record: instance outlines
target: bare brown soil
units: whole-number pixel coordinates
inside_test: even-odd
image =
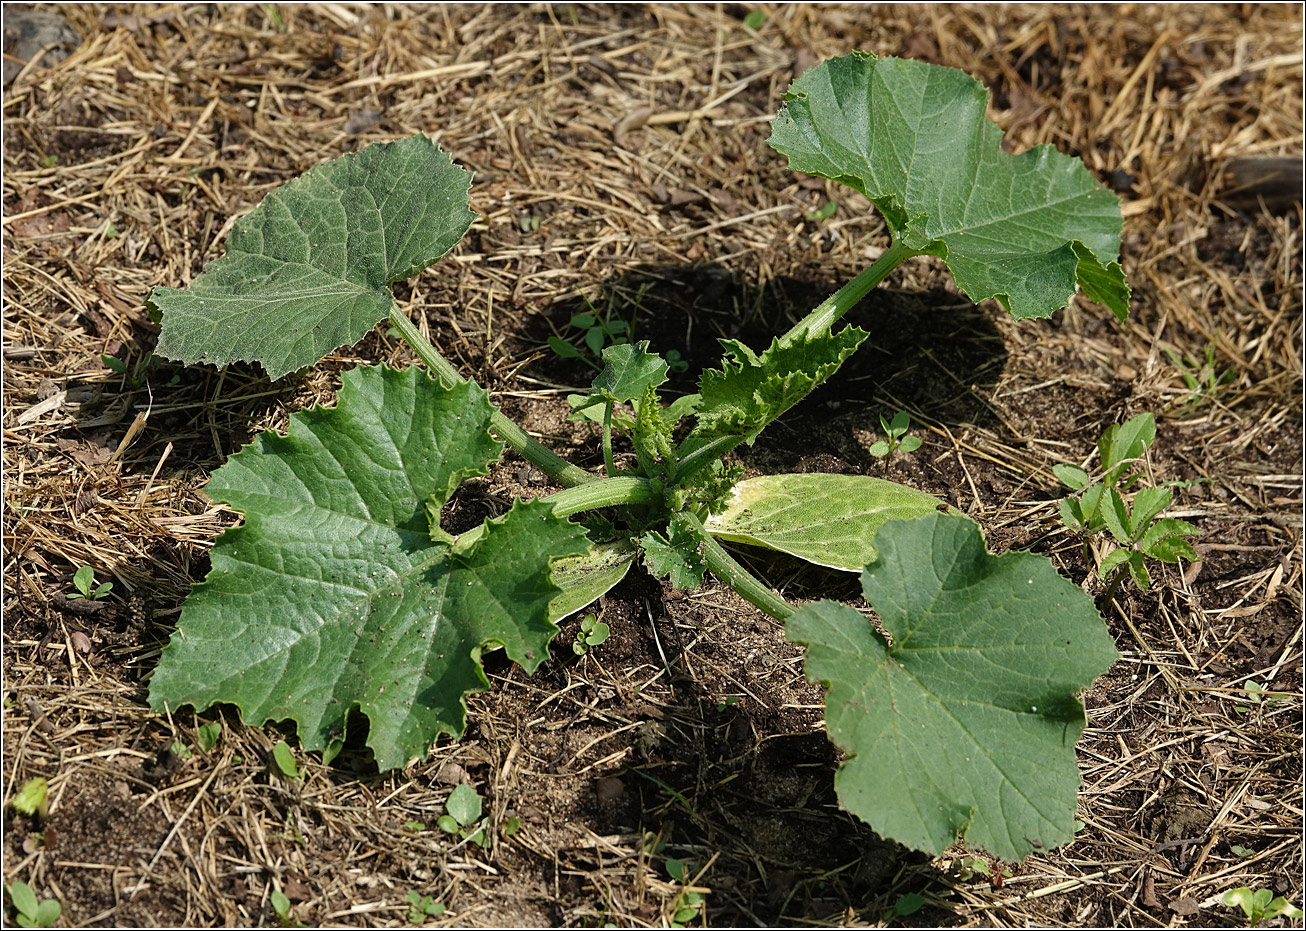
[[[743,6],[283,6],[221,5],[51,6],[82,38],[65,59],[32,61],[6,89],[4,103],[4,800],[37,775],[52,785],[46,820],[4,810],[4,877],[59,900],[70,925],[275,925],[269,894],[279,888],[308,925],[404,926],[410,890],[447,907],[430,925],[668,926],[683,890],[664,869],[668,856],[688,861],[705,901],[692,925],[1207,926],[1243,923],[1219,898],[1234,887],[1269,888],[1302,905],[1302,210],[1300,196],[1248,203],[1222,170],[1235,157],[1302,155],[1302,20],[1299,6],[771,6],[755,31]],[[863,197],[789,171],[764,140],[785,86],[810,64],[857,47],[965,68],[993,89],[992,110],[1014,151],[1046,141],[1079,158],[1122,195],[1127,222],[1122,261],[1135,290],[1128,324],[1080,302],[1048,321],[1015,323],[997,305],[966,303],[936,260],[910,261],[851,315],[873,336],[841,373],[740,457],[750,472],[819,471],[884,475],[934,493],[982,523],[992,549],[1032,548],[1097,595],[1096,558],[1058,523],[1054,463],[1086,461],[1103,427],[1149,410],[1159,419],[1149,478],[1182,483],[1173,513],[1200,526],[1199,563],[1154,568],[1152,590],[1121,589],[1103,611],[1122,658],[1086,695],[1081,830],[1073,844],[973,876],[960,845],[934,860],[886,842],[838,808],[820,698],[779,625],[712,580],[696,593],[675,592],[638,570],[595,607],[612,637],[582,658],[569,649],[576,621],[566,623],[551,660],[533,677],[489,655],[490,691],[471,698],[469,731],[405,771],[376,774],[357,732],[332,767],[299,753],[302,779],[283,779],[267,761],[278,730],[242,728],[232,714],[214,750],[195,750],[197,726],[219,714],[158,716],[144,703],[148,677],[214,538],[237,517],[203,497],[205,478],[259,429],[283,427],[290,412],[333,398],[340,370],[362,362],[412,363],[408,350],[379,331],[310,372],[270,383],[254,368],[183,368],[160,359],[134,380],[107,370],[102,353],[138,367],[158,335],[142,306],[151,286],[182,286],[218,253],[229,226],[278,184],[329,157],[424,130],[476,174],[471,198],[482,219],[452,256],[398,291],[408,313],[516,420],[582,466],[602,464],[596,435],[568,420],[564,394],[588,382],[590,369],[552,356],[544,344],[588,300],[690,365],[671,385],[687,393],[725,335],[759,347],[880,253],[888,237]],[[470,521],[550,489],[545,478],[512,455],[456,501]],[[757,552],[739,554],[789,598],[858,597],[855,579]],[[478,788],[496,827],[523,825],[485,850],[435,830],[449,791],[462,781]],[[869,456],[881,413],[908,410],[924,447],[886,462]],[[1208,343],[1232,382],[1193,398],[1163,347],[1200,358]],[[115,586],[93,606],[65,599],[82,564]],[[892,908],[909,892],[926,897],[922,911],[895,919]],[[1248,679],[1279,696],[1251,703]]]

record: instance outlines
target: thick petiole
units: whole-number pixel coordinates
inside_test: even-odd
[[[782,339],[782,343],[794,339],[803,333],[818,334],[828,332],[833,325],[904,260],[919,253],[899,243],[895,242],[881,257],[819,305],[787,332]]]
[[[716,540],[707,532],[698,518],[687,510],[678,513],[699,540],[700,550],[709,567],[716,576],[729,585],[743,598],[778,620],[785,620],[795,613],[796,609],[735,561]]]
[[[510,446],[534,465],[565,486],[575,486],[596,481],[598,477],[567,462],[542,445],[495,408],[491,418],[491,428]],[[395,306],[389,314],[389,320],[399,334],[412,348],[425,365],[447,387],[452,388],[465,380],[458,372],[420,332],[399,308]]]
[[[660,500],[660,496],[645,479],[633,477],[618,477],[604,479],[596,478],[592,481],[546,496],[540,500],[554,504],[554,514],[565,518],[581,512],[612,506],[646,504]],[[465,548],[484,535],[486,524],[483,523],[457,536],[455,547]]]

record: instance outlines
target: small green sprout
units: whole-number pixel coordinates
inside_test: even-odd
[[[596,615],[591,613],[585,616],[580,622],[572,648],[575,653],[582,656],[588,653],[589,649],[602,643],[608,639],[610,632],[608,625],[598,621]]]
[[[921,446],[921,439],[907,433],[910,426],[910,418],[907,412],[901,410],[893,417],[892,421],[888,421],[881,415],[879,419],[882,429],[886,436],[885,440],[876,441],[868,450],[871,455],[880,458],[890,457],[896,452],[900,451],[906,453],[914,451]]]
[[[683,373],[688,370],[689,364],[682,356],[679,351],[672,349],[665,352],[665,360],[668,366],[670,372],[678,374]]]
[[[568,326],[582,331],[581,341],[593,359],[589,358],[575,345],[556,336],[550,336],[547,341],[550,348],[560,357],[570,359],[579,359],[597,371],[601,371],[602,367],[596,360],[601,360],[603,348],[610,345],[620,345],[629,342],[628,323],[620,319],[610,321],[602,319],[594,305],[582,295],[588,311],[573,315]]]
[[[1247,887],[1239,887],[1225,892],[1221,898],[1222,904],[1229,907],[1240,907],[1246,915],[1248,927],[1256,927],[1262,922],[1282,916],[1291,919],[1300,919],[1304,916],[1302,910],[1292,905],[1282,896],[1275,897],[1271,889],[1258,889],[1254,891]]]
[[[520,219],[520,228],[523,233],[528,233],[538,231],[541,226],[541,217],[532,215],[523,215]]]
[[[912,915],[919,911],[926,903],[925,897],[918,893],[908,893],[899,897],[890,912],[885,915],[884,923],[889,923],[898,918]]]
[[[404,825],[407,830],[417,833],[427,830],[427,825],[423,822],[409,820],[404,822]]]
[[[272,752],[272,758],[278,770],[286,777],[290,779],[300,778],[300,772],[292,751],[286,741],[282,740],[275,745]]]
[[[44,778],[36,777],[26,781],[18,793],[11,801],[11,806],[17,811],[24,814],[42,819],[46,816],[48,809],[48,783]]]
[[[76,591],[67,594],[67,600],[73,600],[86,599],[96,601],[106,598],[113,587],[112,582],[105,582],[95,586],[95,574],[93,568],[89,566],[81,566],[74,575],[73,582]]]
[[[22,927],[50,927],[59,919],[61,912],[61,905],[55,898],[39,901],[30,886],[22,882],[14,882],[8,888],[9,895],[16,912],[16,923]]]
[[[56,166],[59,160],[57,155],[47,155],[41,159],[41,164],[47,168],[52,168]]]
[[[222,725],[220,721],[212,721],[200,726],[197,731],[196,745],[202,752],[207,753],[213,749],[221,738],[222,730]]]
[[[1173,490],[1167,487],[1139,489],[1129,504],[1122,495],[1143,477],[1141,463],[1155,435],[1155,419],[1150,413],[1136,416],[1123,424],[1109,426],[1099,439],[1098,450],[1102,471],[1100,481],[1095,482],[1084,468],[1068,464],[1055,465],[1052,471],[1063,484],[1078,494],[1064,498],[1058,506],[1063,524],[1069,529],[1089,536],[1108,531],[1120,546],[1107,554],[1098,568],[1101,579],[1116,573],[1111,592],[1127,572],[1144,592],[1151,584],[1144,557],[1172,564],[1183,558],[1194,562],[1198,557],[1186,538],[1201,532],[1186,521],[1158,516],[1173,503]]]
[[[1233,369],[1227,369],[1217,374],[1214,356],[1215,345],[1208,341],[1203,350],[1204,361],[1199,363],[1192,355],[1186,354],[1181,357],[1174,349],[1163,347],[1164,352],[1178,371],[1189,393],[1182,401],[1177,402],[1172,411],[1177,416],[1186,415],[1214,401],[1221,387],[1234,381],[1236,375]]]
[[[1255,851],[1249,848],[1234,844],[1230,844],[1230,852],[1241,859],[1247,859],[1254,855]]]
[[[763,26],[767,18],[766,12],[761,9],[754,9],[747,14],[743,21],[743,25],[749,29],[755,32]]]
[[[683,928],[698,917],[704,901],[704,893],[684,888],[678,894],[672,905],[672,915],[669,923],[672,928]],[[691,882],[689,866],[683,861],[678,859],[668,859],[665,863],[665,868],[670,878],[685,887],[689,886]]]
[[[183,740],[178,739],[173,741],[170,747],[170,751],[177,757],[182,760],[189,760],[194,756],[191,750]]]
[[[488,819],[482,820],[483,802],[480,796],[472,786],[460,783],[451,793],[445,804],[446,814],[439,818],[437,825],[440,829],[484,848],[489,846],[491,842],[490,835],[486,828]]]
[[[119,235],[119,231],[113,223],[109,223],[104,232],[104,238],[109,239],[116,239]]]
[[[279,920],[281,927],[304,927],[304,924],[295,918],[289,898],[279,889],[274,887],[270,894],[270,902]]]
[[[834,215],[838,206],[835,201],[827,201],[821,208],[807,213],[805,218],[810,222],[820,222],[828,219]]]
[[[422,896],[415,890],[410,890],[405,900],[408,907],[406,918],[410,923],[415,925],[422,924],[427,917],[438,917],[444,913],[445,905],[435,902],[431,896]]]

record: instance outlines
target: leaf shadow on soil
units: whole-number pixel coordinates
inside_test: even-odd
[[[830,380],[769,429],[756,448],[808,452],[830,447],[858,472],[881,467],[850,435],[858,431],[881,432],[877,417],[901,410],[946,425],[992,426],[997,420],[981,398],[998,382],[1007,358],[1002,338],[989,313],[958,294],[939,288],[919,293],[881,288],[868,295],[841,322],[866,328],[869,338]],[[602,320],[624,320],[633,340],[649,340],[651,352],[678,352],[688,368],[672,375],[664,391],[669,396],[693,392],[701,369],[720,366],[719,338],[738,339],[758,352],[834,291],[834,286],[782,276],[760,284],[716,264],[639,266],[604,285],[597,299],[571,298],[557,302],[526,318],[517,334],[526,346],[540,346],[553,334],[580,346],[581,331],[567,324],[576,313],[597,312]],[[550,354],[522,370],[549,384],[587,385],[596,371],[577,361]],[[789,460],[756,464],[761,471],[816,471]]]

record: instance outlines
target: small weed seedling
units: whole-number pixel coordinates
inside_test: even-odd
[[[1291,920],[1297,920],[1303,918],[1303,910],[1292,905],[1282,896],[1275,896],[1271,889],[1259,889],[1253,890],[1247,887],[1239,887],[1225,892],[1220,901],[1226,906],[1242,909],[1246,917],[1248,927],[1255,928],[1263,921],[1268,921],[1282,916]]]
[[[1158,517],[1172,502],[1173,490],[1163,487],[1142,487],[1128,503],[1123,494],[1143,477],[1142,461],[1155,435],[1155,420],[1150,413],[1133,417],[1124,424],[1107,427],[1098,444],[1102,480],[1095,482],[1083,468],[1067,464],[1053,466],[1053,472],[1062,483],[1079,494],[1061,500],[1060,515],[1067,528],[1084,534],[1087,553],[1087,538],[1107,530],[1119,546],[1108,553],[1099,564],[1099,576],[1104,579],[1115,574],[1108,586],[1108,593],[1113,593],[1127,571],[1141,590],[1147,591],[1151,580],[1144,561],[1145,556],[1173,565],[1181,558],[1196,561],[1197,555],[1185,537],[1200,533],[1195,526],[1179,519]]]
[[[683,928],[698,918],[704,904],[704,893],[688,887],[692,886],[690,868],[684,861],[677,859],[668,859],[665,863],[665,868],[669,877],[682,887],[672,904],[669,926],[673,928]]]
[[[130,367],[123,361],[116,356],[106,353],[101,355],[101,362],[112,371],[123,376],[133,389],[139,388],[146,383],[148,374],[156,365],[157,360],[152,352],[146,352],[143,356],[134,366]],[[180,381],[180,374],[174,374],[167,385],[177,385]]]
[[[481,797],[473,787],[467,784],[460,784],[454,788],[445,804],[446,814],[440,817],[436,825],[443,831],[485,848],[490,846],[491,840],[488,828],[488,819],[482,819],[483,805]]]
[[[292,780],[300,778],[300,772],[293,752],[285,740],[281,740],[273,747],[272,756],[272,761],[278,771],[285,777]]]
[[[61,914],[61,905],[56,899],[47,899],[39,902],[33,890],[25,882],[14,882],[7,889],[16,913],[15,920],[19,926],[28,928],[37,927],[51,927],[57,922]]]
[[[1192,355],[1186,354],[1181,358],[1177,352],[1169,347],[1163,347],[1164,352],[1178,371],[1189,393],[1184,399],[1176,404],[1173,412],[1175,416],[1184,416],[1214,401],[1221,387],[1234,381],[1237,376],[1232,368],[1218,373],[1214,358],[1215,344],[1208,342],[1204,348],[1204,361],[1199,363]]]
[[[925,897],[918,893],[907,893],[898,898],[892,910],[887,913],[884,918],[884,923],[889,924],[900,918],[912,915],[919,911],[926,903]]]
[[[837,209],[837,203],[833,201],[827,201],[821,208],[807,213],[806,217],[809,222],[820,222],[831,218],[835,213]]]
[[[295,917],[290,899],[279,889],[274,887],[270,893],[270,903],[278,918],[280,926],[284,928],[301,928],[306,926]]]
[[[911,419],[906,411],[899,411],[890,422],[881,415],[879,420],[886,439],[877,441],[871,445],[868,451],[870,455],[880,458],[890,457],[897,451],[908,453],[920,448],[922,442],[918,437],[908,434]]]
[[[26,781],[10,803],[14,810],[40,820],[44,819],[48,810],[48,783],[44,778],[36,777]]]
[[[1046,146],[1012,157],[985,113],[985,90],[961,71],[856,52],[810,69],[791,86],[769,140],[795,170],[853,187],[881,211],[892,240],[883,254],[786,332],[757,348],[724,338],[720,366],[703,370],[695,393],[664,404],[660,391],[672,368],[610,310],[573,316],[579,346],[554,337],[549,346],[598,370],[588,393],[568,400],[602,431],[603,468],[567,463],[503,414],[420,333],[391,292],[454,248],[476,218],[468,206],[471,177],[424,135],[376,145],[320,165],[276,190],[232,228],[224,254],[185,290],[155,288],[148,309],[162,320],[157,355],[190,363],[260,362],[273,380],[304,369],[387,320],[423,363],[404,370],[366,364],[345,372],[335,405],[294,413],[286,435],[262,433],[212,475],[206,493],[245,516],[214,543],[210,575],[192,590],[149,684],[155,710],[235,703],[248,723],[293,719],[303,748],[333,758],[353,712],[368,717],[368,745],[382,771],[425,757],[439,736],[464,733],[467,693],[489,687],[479,657],[492,644],[530,673],[548,658],[561,621],[593,604],[638,562],[677,589],[697,589],[708,571],[784,625],[787,638],[806,647],[805,675],[824,684],[827,733],[846,755],[835,781],[840,802],[884,836],[937,855],[962,836],[1008,861],[1070,841],[1080,779],[1073,748],[1085,720],[1077,695],[1118,658],[1094,601],[1034,553],[989,554],[978,525],[915,488],[867,476],[810,473],[749,477],[726,459],[825,382],[869,336],[840,320],[904,260],[939,256],[971,300],[995,299],[1017,319],[1050,317],[1078,291],[1125,320],[1130,294],[1118,261],[1122,223],[1118,200],[1079,163]],[[826,600],[795,607],[735,560],[721,540],[775,549],[816,564],[857,574],[888,638],[852,606]],[[486,474],[509,446],[564,489],[456,534],[440,524],[444,505],[465,479]],[[1154,534],[1155,496],[1114,521],[1130,552],[1182,554],[1175,523]],[[491,841],[474,789],[456,788],[440,828],[483,845]],[[904,413],[885,424],[884,456],[918,447]],[[623,436],[633,454],[616,467],[612,437]],[[587,649],[602,635],[597,622],[583,634]]]
[[[577,655],[586,655],[592,646],[596,646],[606,641],[610,633],[608,625],[598,621],[596,615],[591,613],[586,615],[580,622],[572,648]]]
[[[88,599],[97,601],[108,596],[113,587],[112,582],[105,582],[98,585],[95,584],[95,574],[93,568],[89,566],[82,566],[75,572],[73,580],[75,591],[66,594],[68,600]]]
[[[573,315],[569,323],[570,327],[581,331],[581,343],[587,351],[588,355],[575,345],[556,336],[550,336],[547,341],[550,348],[560,357],[570,359],[579,359],[597,371],[601,370],[603,350],[608,346],[628,344],[628,324],[624,319],[604,320],[589,299],[581,296],[590,310]]]
[[[406,916],[409,923],[420,926],[428,917],[438,917],[445,912],[445,905],[435,902],[431,896],[422,896],[415,890],[410,890],[407,895],[405,901],[408,906]]]

